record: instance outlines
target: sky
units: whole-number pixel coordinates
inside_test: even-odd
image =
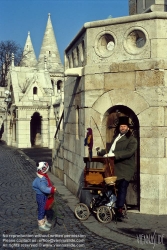
[[[62,63],[64,62],[64,51],[73,39],[78,33],[86,22],[88,22],[107,19],[110,15],[113,18],[125,16],[129,16],[129,11],[128,4],[129,0],[0,0],[0,41],[13,40],[23,48],[25,44],[27,37],[29,31],[37,60],[39,55],[46,26],[48,18],[48,13],[52,14],[51,15],[51,19],[57,43]]]

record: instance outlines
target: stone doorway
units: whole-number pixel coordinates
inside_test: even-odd
[[[2,138],[4,131],[4,123],[2,123],[0,129],[0,140]]]
[[[126,106],[120,105],[116,105],[108,110],[109,115],[108,116],[106,126],[106,137],[107,139],[106,144],[106,148],[109,149],[111,145],[111,140],[116,130],[117,129],[115,129],[118,123],[119,116],[123,116],[124,115],[129,117],[130,127],[130,129],[133,135],[137,140],[138,142],[138,146],[135,157],[136,161],[136,169],[135,173],[130,182],[128,189],[126,201],[127,205],[129,205],[138,209],[140,208],[140,152],[139,148],[140,148],[139,142],[140,144],[139,135],[139,123],[138,119],[136,115],[131,109]]]
[[[41,117],[39,113],[37,112],[35,112],[31,118],[30,125],[30,136],[31,144],[32,148],[34,146],[42,146],[41,130]]]

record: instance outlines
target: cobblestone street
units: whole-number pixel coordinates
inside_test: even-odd
[[[47,233],[42,233],[38,230],[37,223],[37,206],[35,200],[35,194],[31,186],[33,180],[36,176],[36,168],[29,159],[22,155],[20,153],[17,149],[5,146],[7,145],[0,144],[0,156],[1,160],[0,175],[0,208],[1,227],[1,245],[0,249],[49,249],[64,249],[69,250],[76,249],[74,250],[80,249],[111,250],[109,249],[118,250],[124,249],[129,250],[138,249],[103,238],[91,232],[78,220],[74,216],[74,214],[67,205],[65,200],[58,192],[56,195],[56,200],[58,211],[58,215],[59,217],[55,226]],[[69,238],[73,240],[77,239],[78,242],[69,242]],[[66,240],[66,242],[54,242],[57,240]],[[64,243],[68,246],[63,246]]]

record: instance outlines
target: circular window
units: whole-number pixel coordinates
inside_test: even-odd
[[[95,44],[95,50],[98,55],[102,57],[109,57],[113,52],[115,47],[115,43],[116,45],[115,39],[113,35],[110,31],[104,31],[106,32],[102,32],[97,36]]]
[[[144,47],[145,47],[147,40],[147,36],[145,32],[143,30],[139,29],[134,29],[134,28],[130,30],[125,34],[124,48],[127,50],[128,53],[133,54],[138,54],[142,52]]]

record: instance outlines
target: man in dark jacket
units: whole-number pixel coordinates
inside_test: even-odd
[[[125,202],[127,191],[128,186],[131,179],[135,171],[135,152],[137,148],[137,141],[131,134],[129,127],[129,118],[126,116],[121,116],[123,117],[119,117],[119,119],[118,130],[111,143],[111,147],[107,155],[105,150],[101,150],[98,154],[98,155],[102,155],[105,157],[115,157],[114,164],[115,175],[117,176],[117,180],[116,184],[118,189],[117,196],[117,200],[116,204],[117,210],[117,217],[123,217],[122,210]]]

